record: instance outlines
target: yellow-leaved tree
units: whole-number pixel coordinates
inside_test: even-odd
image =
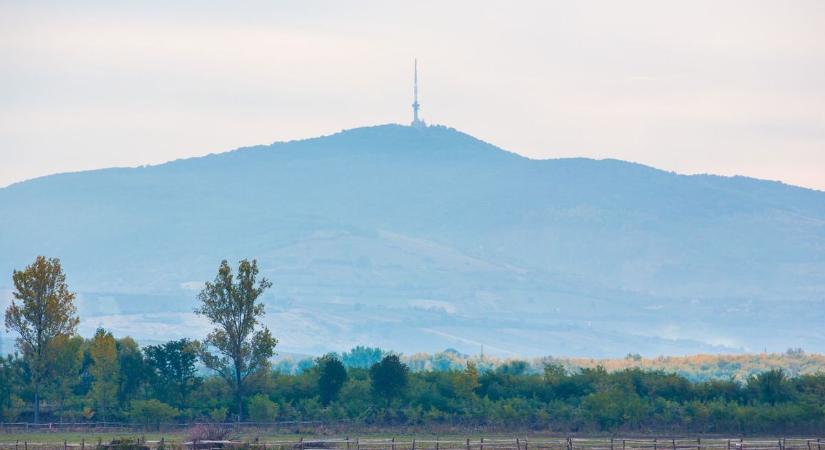
[[[94,379],[91,386],[90,396],[102,419],[105,423],[110,409],[117,401],[120,371],[116,347],[116,342],[112,334],[101,328],[98,328],[91,342],[89,350],[93,364],[90,368],[90,372]]]
[[[34,396],[34,421],[39,423],[40,413],[40,393],[55,359],[55,352],[50,350],[57,337],[73,335],[79,321],[74,303],[75,294],[69,291],[59,259],[38,256],[33,264],[29,265],[22,271],[14,271],[12,276],[15,289],[12,302],[5,312],[5,326],[7,330],[15,332],[19,335],[16,342],[30,370]]]

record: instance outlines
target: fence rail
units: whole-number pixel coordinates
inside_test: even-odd
[[[755,438],[751,439],[699,438],[692,439],[682,438],[557,438],[517,437],[513,438],[447,439],[416,439],[412,438],[362,439],[322,439],[302,438],[295,440],[247,440],[197,441],[145,440],[139,439],[134,443],[126,445],[100,442],[88,442],[84,440],[79,443],[42,443],[22,441],[0,442],[0,450],[145,450],[172,449],[195,450],[230,449],[269,450],[825,450],[825,438]]]

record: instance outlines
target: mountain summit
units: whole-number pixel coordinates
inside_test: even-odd
[[[257,258],[265,275],[276,283],[268,298],[268,321],[286,351],[318,353],[368,343],[407,352],[455,348],[474,353],[480,348],[499,354],[616,356],[630,353],[687,353],[700,351],[783,350],[788,344],[825,352],[825,332],[814,325],[825,322],[825,192],[743,177],[684,176],[617,160],[566,159],[530,160],[449,128],[384,125],[344,131],[330,136],[252,147],[148,167],[108,169],[48,176],[0,188],[0,250],[0,289],[10,290],[11,270],[24,267],[40,254],[62,258],[70,286],[79,291],[84,333],[100,324],[148,341],[188,335],[200,329],[191,313],[198,288],[213,276],[221,259]]]

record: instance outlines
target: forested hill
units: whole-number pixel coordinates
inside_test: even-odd
[[[741,177],[684,176],[622,161],[582,159],[529,160],[449,128],[387,125],[350,130],[324,137],[248,148],[148,167],[108,169],[43,177],[0,189],[0,275],[0,288],[8,299],[13,268],[22,268],[40,254],[62,258],[70,286],[80,292],[81,331],[88,335],[100,324],[145,341],[200,335],[191,313],[198,287],[213,276],[221,259],[255,258],[275,286],[267,297],[268,322],[281,341],[281,350],[314,354],[366,344],[407,352],[440,350],[449,347],[476,354],[482,343],[490,354],[622,356],[630,352],[676,354],[747,350],[783,351],[789,346],[825,352],[825,250],[825,192]]]

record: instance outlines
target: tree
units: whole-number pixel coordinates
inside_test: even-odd
[[[259,320],[265,315],[264,305],[256,300],[272,284],[263,277],[256,283],[258,268],[255,259],[251,263],[245,259],[239,262],[236,281],[226,260],[222,261],[214,282],[208,282],[199,295],[201,305],[194,312],[207,318],[217,327],[208,334],[201,352],[201,359],[206,366],[221,375],[234,391],[237,408],[237,421],[242,419],[244,388],[245,381],[250,375],[269,366],[269,358],[273,356],[277,341],[266,327],[259,324]],[[218,355],[209,352],[210,347],[217,349]]]
[[[781,369],[773,369],[750,377],[747,382],[747,386],[757,400],[773,405],[787,400],[791,397],[790,388],[785,372]]]
[[[325,355],[317,360],[318,380],[318,385],[321,403],[326,406],[332,401],[336,399],[347,378],[347,373],[343,364],[333,352]]]
[[[169,421],[179,414],[178,410],[171,406],[156,399],[151,399],[147,400],[137,400],[132,403],[129,414],[133,418],[142,422],[146,427],[151,423],[155,424],[159,430],[161,423]]]
[[[93,363],[89,370],[94,379],[91,388],[91,397],[101,414],[103,421],[106,421],[108,413],[117,398],[119,387],[119,379],[120,371],[115,339],[112,334],[99,327],[92,340],[90,347],[90,352]]]
[[[264,394],[259,394],[252,396],[249,402],[249,415],[252,420],[256,422],[265,422],[272,421],[277,417],[278,409],[277,404],[272,401]]]
[[[120,339],[116,339],[116,350],[120,372],[118,392],[118,397],[122,405],[127,409],[131,401],[138,393],[143,384],[145,383],[147,375],[147,368],[144,359],[143,353],[137,343],[129,336]]]
[[[351,349],[351,352],[344,352],[342,356],[342,361],[346,368],[369,368],[382,359],[384,355],[384,351],[379,348],[364,347],[359,345]]]
[[[63,414],[65,410],[65,401],[72,395],[74,388],[80,383],[80,371],[82,366],[83,356],[82,348],[85,340],[79,336],[72,336],[63,335],[55,337],[50,347],[54,354],[54,358],[52,366],[52,388],[58,400],[60,420],[63,421]]]
[[[0,357],[0,421],[14,421],[17,417],[22,402],[18,396],[19,386],[24,385],[24,363],[18,356],[9,354],[4,358]]]
[[[401,362],[399,356],[394,354],[386,355],[380,362],[373,365],[370,369],[371,388],[373,392],[377,397],[384,398],[388,404],[395,398],[400,396],[405,389],[408,383],[409,369],[405,364]]]
[[[149,365],[157,378],[155,385],[155,395],[159,394],[178,405],[179,409],[183,410],[187,407],[190,394],[200,384],[201,378],[197,376],[196,364],[199,346],[197,342],[185,338],[174,341],[170,341],[165,344],[145,347],[144,351]]]
[[[74,334],[79,320],[76,316],[76,308],[74,304],[75,294],[69,291],[59,259],[38,256],[33,264],[29,265],[22,271],[13,271],[13,283],[15,288],[12,303],[5,312],[5,328],[18,333],[17,345],[29,366],[34,393],[34,421],[39,423],[40,411],[40,391],[53,361],[53,353],[48,349],[57,336]]]

